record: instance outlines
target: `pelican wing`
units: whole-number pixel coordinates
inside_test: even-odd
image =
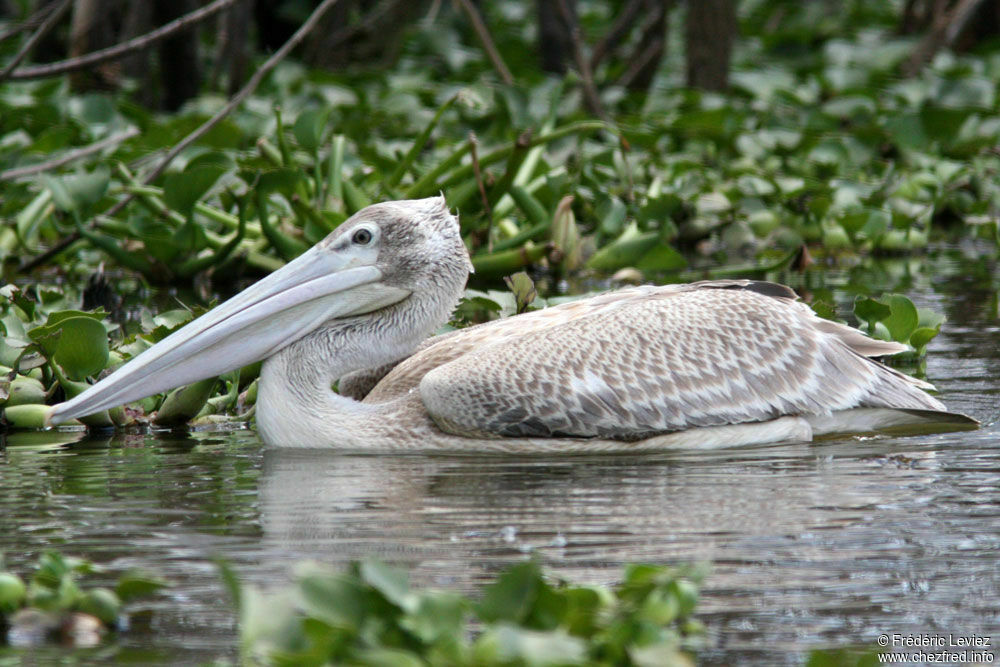
[[[445,431],[467,436],[564,436],[633,439],[695,427],[761,421],[792,414],[822,415],[857,407],[881,407],[941,411],[944,405],[923,391],[928,385],[867,358],[900,350],[903,346],[871,340],[852,329],[822,320],[783,286],[744,281],[717,281],[659,288],[634,288],[474,329],[430,345],[394,369],[372,393],[373,401],[394,378],[410,386],[419,379],[420,396],[433,419]]]

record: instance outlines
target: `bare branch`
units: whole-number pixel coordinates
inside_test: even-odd
[[[630,64],[617,80],[615,85],[630,89],[634,83],[641,74],[645,71],[647,67],[661,56],[664,46],[663,38],[653,41],[646,46]]]
[[[7,170],[0,172],[0,181],[14,180],[60,167],[93,154],[120,143],[141,133],[138,128],[133,127],[125,131],[108,137],[100,141],[69,151],[57,158],[44,162]]]
[[[915,76],[928,63],[941,48],[951,47],[975,15],[982,4],[984,0],[960,0],[951,10],[937,14],[934,23],[903,66],[903,76]]]
[[[20,63],[41,40],[52,30],[72,4],[71,0],[63,0],[61,5],[55,8],[52,12],[26,42],[15,56],[12,61],[8,63],[0,73],[0,82],[2,82],[16,73],[15,69]]]
[[[242,103],[260,84],[266,75],[298,45],[312,30],[324,14],[336,4],[339,0],[323,0],[306,21],[254,74],[243,88],[220,110],[171,149],[157,167],[143,179],[144,184],[149,184],[161,175],[172,160],[190,145],[199,139]]]
[[[53,63],[17,69],[9,77],[14,80],[34,79],[60,75],[65,73],[87,68],[102,62],[118,59],[137,51],[141,51],[174,34],[189,28],[233,4],[244,0],[215,0],[215,2],[174,20],[155,30],[117,45],[81,56]]]
[[[492,230],[493,222],[492,211],[481,172],[477,151],[478,142],[474,133],[470,133],[469,140],[472,163],[475,178],[489,224],[487,231],[487,236],[488,250],[492,252]]]
[[[508,85],[513,85],[513,76],[507,67],[495,45],[494,41],[478,10],[472,4],[470,0],[457,0],[467,15],[482,44],[485,51],[504,83]]]
[[[610,50],[620,44],[626,35],[631,29],[645,4],[645,0],[629,0],[625,7],[618,13],[613,24],[593,49],[590,60],[590,69],[596,69]]]
[[[579,23],[565,0],[557,0],[557,5],[562,17],[569,29],[575,62],[580,75],[584,91],[584,98],[589,110],[603,120],[610,122],[609,117],[601,102],[593,77],[589,62],[585,55]]]
[[[306,21],[254,74],[243,88],[221,109],[211,118],[193,131],[167,153],[158,166],[142,180],[144,184],[149,184],[161,175],[168,165],[186,148],[200,138],[242,103],[244,99],[254,92],[266,75],[297,46],[315,27],[324,14],[336,4],[339,0],[323,0]],[[79,233],[74,231],[45,252],[27,261],[18,269],[22,272],[26,272],[42,264],[68,247],[80,238]],[[135,194],[129,194],[101,215],[109,218],[124,209],[134,198]]]
[[[0,42],[5,41],[11,37],[16,35],[33,29],[40,25],[45,19],[59,4],[60,0],[54,0],[38,10],[32,15],[23,21],[12,25],[0,32]]]

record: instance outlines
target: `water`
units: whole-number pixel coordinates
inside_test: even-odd
[[[624,562],[710,562],[698,616],[708,625],[710,648],[700,656],[705,664],[800,664],[810,648],[875,642],[880,634],[989,635],[995,653],[1000,636],[1000,429],[997,425],[1000,384],[1000,334],[992,264],[972,272],[969,258],[937,268],[935,283],[887,269],[877,280],[949,315],[945,332],[932,343],[926,373],[950,408],[983,420],[981,431],[905,438],[844,439],[808,445],[779,445],[722,451],[623,456],[533,457],[417,455],[353,455],[320,451],[264,451],[253,432],[136,435],[59,444],[52,434],[15,434],[0,452],[0,546],[10,568],[21,570],[48,547],[83,556],[107,566],[111,574],[137,566],[157,570],[173,583],[116,641],[95,649],[0,649],[0,658],[16,656],[39,662],[71,656],[83,662],[193,663],[235,656],[235,620],[213,560],[225,557],[246,581],[264,586],[286,583],[290,565],[306,557],[336,564],[373,555],[408,568],[416,585],[472,591],[510,563],[537,552],[550,571],[579,582],[614,583]],[[853,272],[825,276],[842,301]]]

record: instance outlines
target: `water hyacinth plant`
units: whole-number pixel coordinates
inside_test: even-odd
[[[704,630],[694,616],[702,570],[645,565],[627,566],[622,583],[613,588],[575,585],[545,577],[534,559],[509,567],[483,589],[477,601],[451,592],[413,590],[405,572],[376,561],[356,562],[344,573],[310,562],[298,566],[293,587],[265,593],[253,587],[241,585],[231,569],[223,565],[223,575],[239,610],[242,658],[250,664],[469,665],[623,665],[677,667],[693,665],[694,654],[703,643]]]
[[[7,423],[23,426],[39,425],[42,405],[78,391],[73,385],[93,376],[116,364],[150,340],[148,323],[85,310],[65,285],[82,285],[103,264],[107,274],[167,290],[192,287],[222,297],[293,258],[370,202],[442,194],[459,216],[476,272],[465,314],[492,317],[500,313],[479,294],[522,270],[536,280],[543,298],[571,286],[586,289],[618,280],[671,282],[718,277],[752,277],[801,282],[791,270],[853,265],[876,256],[919,256],[940,239],[960,237],[996,252],[999,204],[1000,64],[990,56],[941,54],[922,69],[901,77],[914,40],[895,35],[896,12],[864,5],[834,16],[809,5],[751,3],[740,9],[741,36],[725,94],[683,88],[679,55],[671,51],[649,88],[639,93],[613,84],[628,62],[606,58],[587,81],[578,76],[545,77],[524,53],[532,15],[524,2],[483,9],[497,49],[511,73],[498,81],[495,63],[471,41],[463,13],[443,12],[409,27],[394,66],[314,72],[290,60],[281,61],[229,112],[190,145],[192,131],[225,107],[212,91],[195,98],[175,114],[155,114],[122,93],[74,92],[66,79],[8,81],[0,90],[0,252],[9,280],[31,293],[39,314],[20,297],[0,293],[8,347],[0,361],[10,369]],[[184,390],[164,411],[158,398],[143,404],[144,412],[159,408],[163,423],[176,423],[202,412],[212,401],[241,416],[253,395],[250,368],[236,381]],[[906,342],[921,354],[940,323],[925,317],[911,328],[865,301],[855,313],[873,334]],[[597,34],[607,17],[603,3],[579,2],[578,16],[584,39]],[[94,417],[95,424],[123,423],[127,413]],[[596,86],[602,113],[595,115],[588,85]],[[113,335],[110,347],[100,340],[100,326]],[[799,262],[804,246],[817,265]]]
[[[58,641],[73,646],[91,646],[100,642],[106,633],[124,628],[127,623],[126,605],[134,600],[152,595],[167,585],[159,576],[140,571],[127,572],[119,577],[114,588],[81,586],[80,577],[97,575],[104,571],[91,562],[52,551],[47,551],[40,555],[34,571],[26,583],[18,574],[4,569],[0,558],[0,645],[29,646]]]

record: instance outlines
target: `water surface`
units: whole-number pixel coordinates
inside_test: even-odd
[[[849,438],[818,443],[687,453],[558,457],[540,456],[359,455],[324,451],[265,451],[253,431],[92,437],[66,444],[52,434],[15,434],[0,452],[0,545],[9,566],[20,570],[47,547],[86,557],[117,571],[139,566],[159,570],[173,585],[148,605],[153,615],[107,646],[89,651],[0,649],[0,656],[75,657],[85,662],[135,661],[181,664],[235,657],[235,621],[213,561],[226,557],[246,581],[265,586],[286,583],[291,563],[307,558],[338,564],[372,555],[408,567],[416,584],[471,591],[512,562],[538,553],[551,572],[581,582],[614,583],[624,562],[711,562],[698,614],[708,627],[711,647],[701,657],[705,664],[771,663],[799,665],[809,648],[874,642],[881,633],[981,634],[1000,642],[1000,432],[996,426],[1000,380],[1000,324],[996,317],[996,286],[962,276],[957,262],[934,283],[904,276],[901,290],[950,316],[944,333],[932,343],[926,373],[950,408],[983,420],[981,431],[916,437]],[[844,301],[836,273],[826,278]]]

